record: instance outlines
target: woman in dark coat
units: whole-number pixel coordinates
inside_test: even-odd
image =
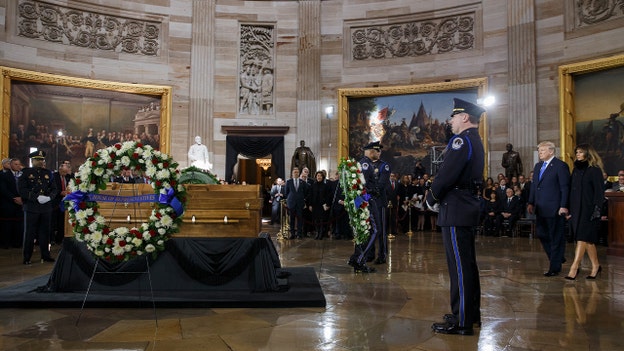
[[[585,278],[594,280],[601,269],[597,255],[596,244],[598,243],[601,212],[604,197],[602,171],[603,167],[602,160],[595,150],[588,144],[580,144],[575,149],[576,160],[574,164],[571,180],[570,202],[568,219],[574,236],[577,241],[574,260],[565,279],[574,280],[579,275],[581,262],[586,251],[592,264],[591,274]]]
[[[316,234],[315,239],[318,240],[322,240],[323,236],[327,233],[327,211],[329,208],[329,204],[331,200],[328,195],[329,186],[325,181],[325,174],[321,171],[317,171],[315,174],[315,180],[312,184],[310,194],[309,209],[312,214]]]

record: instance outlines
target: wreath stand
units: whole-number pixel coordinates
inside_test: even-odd
[[[155,302],[151,277],[148,255],[144,255],[145,259],[146,267],[146,271],[138,271],[116,272],[97,272],[97,269],[100,259],[96,258],[94,266],[89,282],[81,307],[80,312],[75,325],[77,326],[79,322],[85,306],[95,275],[96,274],[147,274],[150,290],[151,300],[154,313],[154,318],[157,328],[158,325]],[[123,188],[125,184],[121,183],[116,195],[120,195]],[[133,195],[137,195],[137,190],[133,183],[131,187]],[[136,219],[137,211],[137,207],[134,203],[134,214]],[[115,211],[117,206],[116,202],[113,208],[113,214]]]
[[[80,312],[76,321],[75,325],[78,325],[84,309],[94,278],[96,274],[147,274],[150,290],[151,300],[154,313],[154,318],[157,328],[158,324],[155,302],[153,291],[150,269],[149,262],[147,255],[145,255],[146,269],[145,271],[138,271],[116,272],[97,272],[98,262],[99,264],[99,259],[96,259],[92,273],[89,282],[81,307]]]

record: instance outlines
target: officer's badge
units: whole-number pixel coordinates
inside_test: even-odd
[[[49,178],[49,174],[48,176],[47,174],[43,177],[47,180],[49,180],[50,176]]]
[[[385,170],[388,171],[390,171],[390,167],[387,163],[385,166]]]
[[[29,174],[28,177],[30,179],[34,179],[34,175],[33,174]]]
[[[363,170],[368,170],[369,166],[369,165],[368,163],[364,163],[361,165]]]
[[[452,143],[452,149],[455,150],[459,150],[464,144],[463,138],[459,137],[458,137],[454,139]]]

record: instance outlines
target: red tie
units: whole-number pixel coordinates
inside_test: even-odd
[[[64,177],[62,175],[61,177],[61,185],[62,191],[65,191],[66,187],[66,183],[65,185],[66,182]]]

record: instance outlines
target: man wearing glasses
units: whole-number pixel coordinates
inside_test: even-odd
[[[617,182],[613,184],[612,189],[613,191],[624,192],[624,170],[619,170],[618,173],[618,180]]]

